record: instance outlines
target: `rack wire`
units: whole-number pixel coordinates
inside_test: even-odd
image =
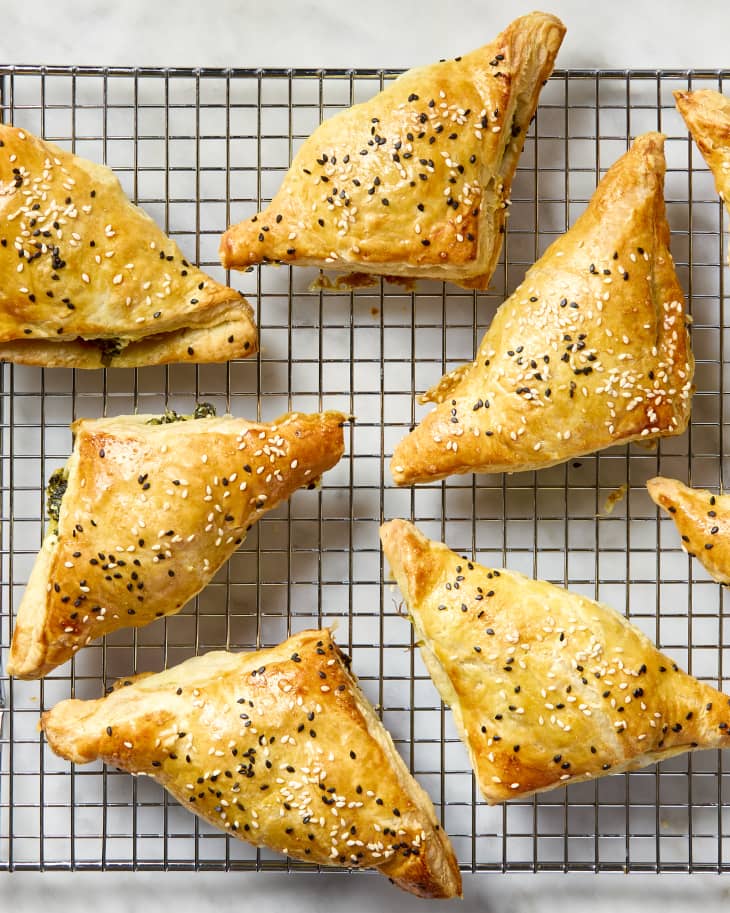
[[[657,472],[723,491],[727,465],[729,377],[723,213],[711,178],[672,104],[673,88],[724,87],[730,71],[556,71],[546,86],[516,174],[504,251],[490,293],[473,293],[425,280],[412,293],[386,283],[349,293],[309,291],[313,270],[266,267],[228,278],[254,303],[262,336],[259,357],[229,364],[85,372],[0,365],[0,659],[7,653],[14,615],[42,536],[45,483],[71,451],[70,421],[76,417],[188,408],[199,398],[242,416],[270,419],[288,409],[339,408],[358,417],[347,431],[347,454],[317,492],[302,492],[262,519],[216,579],[182,613],[137,631],[116,632],[37,684],[0,679],[0,869],[243,869],[305,871],[316,869],[226,837],[183,810],[155,784],[96,764],[78,768],[55,757],[37,733],[38,712],[69,696],[96,697],[120,675],[162,668],[213,648],[249,649],[273,644],[301,628],[330,623],[406,761],[433,798],[465,871],[523,870],[730,871],[730,773],[719,751],[680,757],[644,771],[616,776],[492,808],[481,800],[464,750],[421,662],[379,549],[377,530],[382,518],[411,517],[425,532],[491,566],[505,566],[570,587],[622,610],[686,669],[720,688],[730,678],[725,592],[681,552],[670,520],[660,519],[643,486]],[[527,268],[580,214],[601,175],[636,135],[654,128],[667,133],[667,200],[675,261],[691,305],[697,370],[691,429],[680,438],[663,440],[655,451],[623,446],[536,473],[462,477],[410,490],[395,489],[383,457],[424,412],[414,397],[452,367],[470,359],[497,306],[519,282]],[[126,69],[0,66],[0,116],[116,170],[126,190],[211,274],[224,278],[216,254],[220,232],[270,200],[299,144],[324,117],[372,95],[398,74],[388,71]],[[625,483],[626,496],[609,514],[605,498]]]

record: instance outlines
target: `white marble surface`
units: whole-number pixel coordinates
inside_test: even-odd
[[[491,38],[512,18],[536,8],[538,2],[496,3],[491,0],[367,0],[217,0],[216,4],[192,0],[127,0],[114,4],[90,0],[39,0],[31,6],[17,2],[3,2],[0,56],[7,63],[203,66],[365,66],[406,67],[456,55]],[[606,5],[577,0],[553,0],[542,7],[562,17],[569,29],[559,59],[559,66],[596,67],[728,67],[728,0],[702,0],[694,5],[678,0],[614,0]]]
[[[421,0],[369,0],[368,4],[337,0],[219,1],[214,4],[191,0],[127,0],[116,5],[86,0],[37,0],[36,4],[4,3],[0,31],[0,60],[9,63],[206,66],[369,66],[404,67],[458,54],[488,39],[512,18],[533,8],[533,3],[498,4],[484,0],[451,0],[439,4]],[[260,913],[293,907],[309,912],[333,906],[354,911],[398,907],[404,912],[424,908],[424,904],[396,893],[384,879],[364,876],[293,876],[250,874],[105,874],[0,874],[0,910],[15,913],[74,909],[78,913],[134,913],[164,904],[179,913],[249,909]],[[570,29],[558,61],[560,67],[730,67],[727,37],[730,32],[729,0],[704,0],[691,6],[684,0],[622,0],[600,5],[578,0],[553,0],[544,6],[562,17]],[[711,911],[729,908],[730,880],[713,876],[658,876],[528,875],[477,875],[465,878],[465,900],[454,908],[463,911],[560,911],[632,909],[686,911],[692,906]]]
[[[401,913],[431,910],[458,913],[612,913],[622,909],[629,913],[688,913],[692,908],[707,913],[727,912],[730,901],[730,879],[709,875],[630,875],[555,874],[483,875],[467,876],[464,883],[464,900],[433,904],[400,893],[379,876],[342,876],[218,873],[150,873],[120,874],[108,873],[13,874],[0,883],[0,909],[13,913],[49,913],[57,910],[78,913],[148,913],[163,906],[178,913],[268,913],[272,911],[333,911],[352,913],[396,910]]]

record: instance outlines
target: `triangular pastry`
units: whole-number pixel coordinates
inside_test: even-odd
[[[671,258],[663,192],[665,166],[662,135],[650,134],[637,138],[629,151],[608,170],[585,211],[570,230],[551,245],[510,298],[499,309],[480,346],[475,361],[445,375],[421,400],[438,405],[396,448],[390,468],[397,485],[433,481],[455,473],[523,471],[546,467],[612,445],[682,433],[688,421],[694,364],[690,348],[684,299]]]
[[[280,188],[265,211],[229,229],[223,236],[220,253],[224,266],[242,269],[261,262],[280,262],[364,274],[447,280],[468,288],[486,288],[499,258],[512,179],[543,83],[549,76],[566,28],[553,16],[534,12],[513,22],[495,41],[467,55],[409,71],[369,101],[352,107],[321,124],[298,151]]]
[[[21,129],[0,124],[0,360],[50,367],[88,368],[131,367],[172,362],[218,362],[253,354],[258,347],[252,309],[239,292],[221,285],[187,261],[175,243],[143,211],[128,200],[112,170],[72,154]]]
[[[22,678],[40,678],[93,639],[124,627],[138,627],[177,612],[205,586],[243,540],[252,523],[300,487],[311,485],[340,459],[344,446],[341,412],[306,415],[291,413],[268,425],[227,416],[173,421],[174,413],[165,416],[133,415],[74,422],[75,446],[65,469],[54,475],[49,488],[49,525],[17,615],[8,665],[9,674]]]
[[[730,496],[714,494],[710,491],[693,489],[674,479],[658,477],[646,482],[649,494],[654,502],[669,513],[681,537],[682,547],[690,556],[698,559],[716,581],[723,584],[730,584]]]
[[[381,527],[382,548],[403,594],[425,664],[444,701],[451,707],[458,730],[469,752],[482,793],[490,804],[609,774],[636,769],[689,750],[730,747],[730,702],[727,696],[685,673],[622,615],[604,605],[551,584],[507,570],[489,570],[450,551],[445,545],[427,540],[411,523],[397,519]]]
[[[717,91],[707,89],[687,92],[675,91],[674,96],[677,107],[714,177],[719,195],[730,213],[730,100]]]
[[[461,895],[461,877],[449,839],[438,824],[431,800],[410,774],[389,736],[349,669],[349,659],[340,652],[327,629],[299,633],[276,647],[249,653],[211,652],[161,673],[128,679],[106,697],[96,700],[65,700],[42,715],[42,727],[54,752],[80,765],[99,759],[131,773],[150,776],[165,787],[182,805],[230,835],[311,863],[328,866],[375,867],[406,891],[424,897],[446,898]]]

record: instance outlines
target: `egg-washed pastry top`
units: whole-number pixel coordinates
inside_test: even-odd
[[[685,673],[624,616],[605,605],[545,582],[505,569],[489,569],[451,551],[446,545],[428,540],[414,525],[402,520],[393,520],[380,528],[384,553],[403,595],[426,666],[445,703],[450,706],[459,732],[468,750],[483,795],[493,803],[644,766],[695,749],[730,747],[730,697]]]
[[[461,894],[461,877],[451,844],[438,823],[430,798],[409,773],[390,737],[350,671],[349,662],[326,629],[301,632],[276,647],[248,653],[211,652],[160,673],[124,679],[111,694],[98,700],[64,700],[42,716],[43,731],[54,752],[81,765],[99,758],[130,773],[150,776],[171,792],[183,806],[230,835],[323,866],[376,867],[404,890],[424,897],[447,898]]]
[[[566,28],[555,16],[536,12],[513,21],[492,43],[462,57],[407,71],[372,99],[350,108],[322,123],[299,149],[281,186],[266,210],[230,228],[222,238],[221,257],[225,266],[241,269],[254,264],[271,262],[320,267],[352,274],[345,284],[362,285],[367,275],[448,280],[467,288],[486,289],[500,254],[512,179],[543,84],[550,74]]]
[[[527,273],[521,285],[498,310],[471,363],[450,371],[420,400],[437,405],[396,447],[390,467],[398,485],[434,481],[456,473],[536,470],[616,444],[683,433],[689,418],[694,368],[684,296],[669,249],[669,232],[663,195],[665,166],[662,134],[651,133],[638,137],[630,148],[604,175],[587,208],[569,231],[553,243]]]
[[[317,414],[289,413],[270,423],[210,415],[205,408],[186,420],[170,412],[162,416],[131,415],[74,422],[74,450],[65,468],[54,474],[49,491],[49,525],[17,614],[7,669],[12,676],[37,679],[65,661],[94,639],[124,627],[139,627],[178,611],[211,580],[245,538],[253,523],[300,487],[313,486],[321,474],[336,464],[344,451],[343,414],[333,411]]]
[[[176,362],[220,362],[253,354],[258,348],[252,308],[240,293],[215,281],[187,260],[179,248],[144,211],[130,202],[112,170],[66,151],[22,129],[0,124],[0,360],[49,367],[89,368],[129,367]]]

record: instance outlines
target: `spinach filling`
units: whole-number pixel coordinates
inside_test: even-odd
[[[47,500],[47,511],[49,519],[49,532],[54,534],[58,532],[58,527],[61,503],[67,489],[68,482],[66,469],[57,469],[51,476],[46,490]]]
[[[99,348],[101,356],[101,362],[104,367],[109,367],[113,359],[120,354],[125,346],[121,339],[117,338],[102,338],[94,340],[94,344]]]
[[[192,413],[188,415],[180,415],[173,410],[166,409],[164,415],[150,419],[146,423],[149,425],[155,425],[170,424],[176,422],[183,421],[194,420],[216,416],[216,409],[212,404],[203,402],[197,403]]]

